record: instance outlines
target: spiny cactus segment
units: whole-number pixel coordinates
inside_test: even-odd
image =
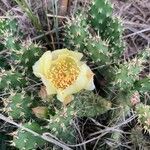
[[[138,117],[138,121],[142,126],[144,129],[150,133],[150,106],[148,105],[144,105],[146,104],[138,103],[140,104],[136,105],[136,107],[135,111]]]
[[[13,140],[12,145],[18,148],[20,149],[18,150],[35,150],[39,147],[44,145],[46,143],[45,140],[41,139],[40,137],[36,136],[29,132],[25,131],[21,129],[18,129],[16,132],[16,136],[15,134]],[[25,124],[24,123],[23,127],[30,129],[30,130],[35,132],[39,134],[43,134],[41,133],[46,132],[46,129],[44,129],[38,124],[34,122],[29,122]]]
[[[26,41],[22,42],[21,39],[22,34],[21,33],[19,29],[18,32],[17,37],[16,35],[17,25],[16,25],[17,23],[14,19],[12,24],[9,20],[5,20],[7,21],[0,21],[0,26],[2,23],[2,25],[4,29],[1,31],[2,33],[0,36],[2,39],[2,43],[7,51],[9,55],[7,56],[10,60],[11,65],[17,65],[15,64],[22,66],[21,70],[26,70],[31,71],[32,69],[32,67],[36,60],[42,55],[42,51],[40,46],[39,44],[35,44],[30,41]],[[8,27],[9,24],[9,29]]]
[[[111,107],[111,102],[105,99],[100,96],[97,95],[92,92],[88,91],[89,92],[83,91],[77,95],[76,96],[74,102],[74,109],[76,110],[77,116],[82,117],[93,117],[104,113],[110,109]]]
[[[111,63],[110,59],[111,55],[111,53],[109,51],[107,42],[102,41],[100,37],[98,36],[94,37],[90,37],[90,38],[87,42],[87,48],[88,52],[87,52],[94,62],[98,62],[96,63],[104,65]]]
[[[137,80],[139,80],[139,75],[143,68],[144,68],[142,64],[143,62],[144,61],[136,58],[133,59],[128,62],[129,61],[127,61],[122,64],[119,64],[119,67],[116,69],[115,80],[113,83],[113,85],[117,86],[123,91],[124,89],[124,91],[128,90],[126,91],[132,90],[132,89],[134,86],[134,82]]]
[[[114,59],[114,60],[118,58],[123,54],[124,48],[124,43],[122,37],[123,31],[123,27],[121,21],[122,20],[114,17],[113,17],[108,19],[107,28],[101,36],[103,40],[108,40],[109,49],[112,54],[112,55]]]
[[[30,97],[26,95],[25,94],[24,92],[18,93],[11,92],[11,94],[9,98],[3,100],[5,106],[4,111],[8,113],[8,115],[14,119],[27,119],[31,118],[32,114],[30,106],[31,106],[32,102]]]
[[[50,117],[49,123],[50,124],[46,127],[51,130],[51,133],[57,137],[65,142],[70,143],[74,143],[73,141],[75,140],[74,133],[75,132],[73,127],[72,126],[72,122],[76,115],[76,113],[73,107],[75,106],[71,105],[61,109],[60,110],[56,110],[55,115]]]
[[[89,21],[90,19],[90,22],[95,29],[101,31],[102,33],[105,29],[108,16],[109,17],[111,17],[113,9],[111,5],[108,0],[100,0],[102,1],[97,0],[93,0],[91,4],[91,6],[89,10],[90,17]]]
[[[121,22],[119,19],[112,16],[112,7],[108,0],[103,0],[93,0],[91,5],[89,11],[85,12],[88,14],[82,14],[80,13],[76,14],[74,18],[70,21],[68,23],[66,26],[66,46],[79,50],[87,55],[96,63],[98,62],[98,64],[103,65],[108,63],[110,64],[116,62],[115,58],[120,58],[123,52],[124,48],[124,44],[122,38],[122,34],[123,30]]]
[[[136,90],[137,90],[141,93],[146,93],[150,92],[150,76],[148,76],[140,80],[138,80],[135,84],[135,86]]]
[[[76,15],[75,17],[68,21],[68,24],[66,26],[66,37],[65,41],[68,45],[69,43],[69,48],[72,49],[78,50],[81,51],[82,49],[82,52],[85,48],[86,43],[89,32],[88,29],[89,28],[87,23],[86,16],[81,14]],[[66,46],[68,46],[67,44]]]
[[[29,43],[25,45],[25,43],[22,44],[22,50],[23,52],[21,56],[20,57],[20,63],[22,66],[26,66],[26,67],[22,69],[24,69],[28,71],[28,72],[32,70],[32,67],[36,61],[36,60],[40,59],[39,58],[43,53],[41,49],[40,45],[32,43],[30,41],[26,42]]]
[[[4,90],[12,89],[16,90],[14,89],[21,90],[25,85],[26,87],[27,81],[25,79],[22,74],[14,70],[7,71],[3,70],[1,70],[0,81],[0,90],[2,90],[6,89]]]

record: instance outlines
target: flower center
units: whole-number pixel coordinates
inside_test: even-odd
[[[52,82],[56,88],[65,89],[69,86],[76,80],[78,76],[80,71],[79,68],[76,63],[75,60],[70,57],[60,57],[62,58],[58,58],[56,62],[55,61],[51,68],[48,77]]]

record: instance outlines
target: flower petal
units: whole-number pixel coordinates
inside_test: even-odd
[[[34,64],[33,68],[33,72],[37,77],[41,77],[41,75],[43,75],[47,76],[49,68],[51,65],[52,56],[51,51],[46,51],[38,61]]]
[[[49,95],[56,94],[57,93],[56,89],[53,84],[52,84],[50,80],[46,79],[43,75],[41,78],[43,83],[46,87],[47,94]]]
[[[58,95],[57,96],[58,99],[63,102],[63,100],[64,102],[67,96],[68,98],[68,96],[78,92],[83,89],[93,90],[95,87],[94,85],[93,87],[93,76],[91,76],[92,78],[88,79],[90,78],[86,75],[89,73],[89,70],[91,74],[92,73],[89,67],[84,63],[80,68],[80,73],[76,81],[71,85],[67,88],[63,90],[60,90],[60,88],[57,92]]]
[[[75,51],[71,51],[67,49],[58,49],[60,50],[56,50],[52,52],[52,58],[53,60],[57,59],[60,55],[68,55],[72,57],[76,60],[81,60],[81,59],[83,56],[83,54],[79,52]]]
[[[94,75],[92,71],[91,71],[89,67],[87,70],[86,76],[88,80],[88,81],[85,87],[84,88],[84,89],[89,90],[94,90],[95,89],[94,80],[94,76],[93,78]]]
[[[38,61],[33,65],[32,69],[33,67],[33,72],[35,76],[40,77],[41,77],[42,70],[40,68],[39,61]]]
[[[66,105],[71,102],[74,98],[74,96],[73,95],[69,95],[65,97],[62,101],[64,105]],[[57,99],[61,100],[62,97],[58,97],[61,95],[57,95]]]

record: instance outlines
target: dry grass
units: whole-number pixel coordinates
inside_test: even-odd
[[[122,18],[125,29],[124,38],[126,41],[127,45],[127,49],[125,53],[126,57],[129,57],[137,53],[141,50],[150,46],[149,43],[150,45],[150,1],[148,0],[143,0],[139,1],[139,0],[126,1],[111,0],[114,2],[115,6],[115,14],[120,17]]]

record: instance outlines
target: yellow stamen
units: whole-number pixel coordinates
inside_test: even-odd
[[[64,56],[66,57],[62,57],[58,59],[57,60],[52,66],[49,71],[48,76],[47,78],[51,80],[55,87],[61,89],[65,89],[69,86],[76,80],[78,76],[80,71],[79,68],[76,63],[74,59],[68,56]]]

